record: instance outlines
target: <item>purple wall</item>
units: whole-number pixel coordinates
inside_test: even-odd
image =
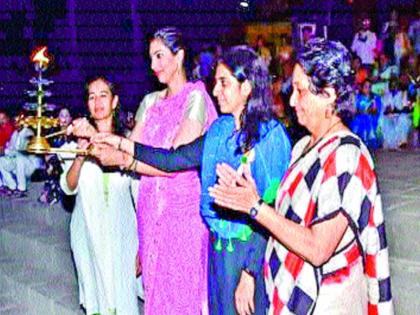
[[[383,20],[393,3],[402,9],[412,8],[415,0],[354,0],[354,4],[350,5],[344,0],[304,0],[289,1],[289,6],[280,0],[250,0],[251,9],[248,13],[238,9],[239,0],[216,1],[200,0],[127,0],[123,1],[107,0],[95,1],[78,0],[0,0],[0,106],[9,108],[16,113],[25,101],[30,101],[23,92],[31,87],[28,81],[34,74],[33,66],[29,61],[29,52],[39,43],[46,43],[50,51],[55,57],[55,61],[48,74],[56,83],[49,89],[54,93],[49,102],[72,107],[73,109],[84,108],[83,99],[83,82],[87,75],[102,73],[109,75],[120,85],[120,94],[123,107],[135,110],[143,95],[156,87],[149,70],[146,35],[160,27],[172,25],[177,26],[182,30],[189,45],[195,53],[205,44],[212,44],[222,39],[228,45],[235,44],[240,34],[242,23],[255,19],[275,21],[290,14],[293,25],[302,22],[316,22],[321,29],[324,24],[330,27],[330,38],[337,39],[349,44],[353,35],[353,17],[364,3],[374,3],[375,11],[378,20]],[[265,10],[273,11],[268,15]]]
[[[31,87],[28,81],[34,74],[33,66],[29,61],[29,53],[37,43],[45,43],[55,58],[54,65],[48,70],[48,77],[56,82],[49,88],[54,94],[47,102],[79,108],[83,108],[83,82],[86,76],[99,73],[110,75],[119,84],[122,103],[125,108],[136,109],[143,95],[154,88],[154,81],[150,74],[147,53],[146,35],[159,27],[172,25],[177,26],[182,30],[189,45],[196,51],[205,44],[216,42],[229,32],[240,17],[236,1],[218,2],[220,1],[186,0],[181,1],[145,0],[117,1],[113,0],[92,1],[72,0],[35,0],[31,1],[1,0],[0,9],[0,65],[2,74],[0,78],[0,106],[9,108],[16,113],[25,101],[30,101],[23,92]]]

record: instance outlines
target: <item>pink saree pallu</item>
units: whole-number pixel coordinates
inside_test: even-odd
[[[185,315],[205,313],[207,306],[207,269],[208,231],[199,213],[200,193],[200,180],[196,170],[175,173],[170,177],[142,177],[139,184],[137,216],[139,237],[139,250],[142,267],[145,296],[145,305],[144,309],[146,315],[162,314],[181,314]],[[208,128],[217,115],[213,104],[202,82],[186,83],[182,91],[176,95],[165,99],[158,99],[147,109],[141,142],[156,147],[171,148],[188,111],[193,105],[205,109],[204,131]],[[191,104],[191,93],[195,94],[193,101],[205,102],[200,104]],[[201,96],[197,99],[197,90]]]

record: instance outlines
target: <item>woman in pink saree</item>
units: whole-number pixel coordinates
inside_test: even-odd
[[[197,171],[176,172],[172,177],[152,177],[144,176],[140,179],[137,200],[137,213],[139,240],[139,262],[141,266],[145,295],[145,314],[171,314],[194,315],[207,312],[207,265],[208,231],[199,214],[200,190],[200,183]],[[130,138],[145,144],[167,148],[171,148],[190,142],[204,133],[217,116],[215,108],[202,82],[188,82],[184,68],[185,48],[182,43],[181,33],[174,28],[164,28],[155,33],[150,43],[149,52],[151,60],[151,67],[160,82],[168,86],[164,90],[151,93],[145,96],[136,114],[136,125]]]

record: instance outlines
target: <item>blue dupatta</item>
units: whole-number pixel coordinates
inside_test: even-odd
[[[201,215],[211,230],[219,237],[226,239],[236,238],[247,242],[253,230],[248,223],[249,217],[234,213],[228,213],[214,204],[213,200],[208,193],[208,188],[212,186],[217,182],[216,165],[223,162],[228,164],[235,169],[238,169],[241,163],[242,154],[235,153],[238,146],[238,135],[235,131],[234,118],[230,115],[225,115],[216,120],[207,132],[204,147],[201,174],[202,185],[201,202]],[[260,139],[253,149],[255,158],[251,165],[251,172],[256,183],[258,192],[267,203],[273,203],[279,183],[288,166],[290,157],[290,141],[281,123],[272,119],[270,121],[260,126]]]

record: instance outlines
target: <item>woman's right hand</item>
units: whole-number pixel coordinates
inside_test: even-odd
[[[107,144],[117,149],[119,148],[121,143],[123,140],[123,138],[114,134],[108,133],[97,133],[91,138],[91,142],[96,143],[100,143]]]
[[[97,133],[96,129],[90,124],[86,118],[79,118],[79,119],[72,120],[74,121],[67,127],[66,131],[67,135],[71,134],[77,137],[90,139],[92,137]]]
[[[77,143],[77,148],[83,150],[87,150],[89,148],[90,144],[90,142],[84,138],[78,138]],[[86,156],[87,155],[79,155],[75,158],[78,160],[82,162],[85,160]]]
[[[96,158],[100,163],[101,165],[106,166],[118,166],[127,167],[133,162],[133,158],[129,156],[123,152],[118,150],[113,147],[102,143],[98,143],[93,145],[92,149],[90,150],[90,154]]]

